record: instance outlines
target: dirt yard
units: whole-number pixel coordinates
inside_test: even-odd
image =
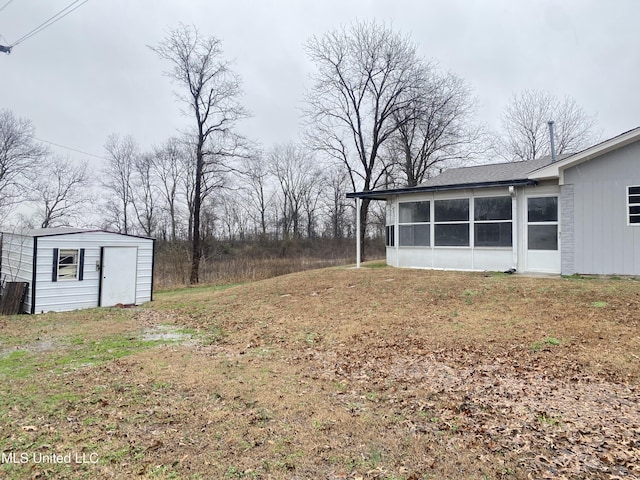
[[[0,319],[0,442],[2,454],[0,477],[14,479],[62,478],[259,479],[640,479],[640,281],[633,279],[534,278],[514,275],[401,270],[388,268],[336,268],[305,272],[228,288],[204,287],[160,293],[152,303],[136,309],[112,309]]]

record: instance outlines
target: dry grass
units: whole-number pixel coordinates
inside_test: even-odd
[[[245,282],[251,282],[297,272],[326,267],[344,265],[355,262],[354,239],[331,239],[315,238],[304,239],[223,242],[205,241],[205,252],[200,265],[200,283],[216,285]],[[158,289],[177,288],[189,285],[190,269],[190,246],[185,243],[159,242],[156,249],[156,258],[154,270],[154,287]],[[370,258],[381,258],[385,255],[383,241],[372,241],[366,246]]]
[[[640,394],[637,388],[640,378],[640,282],[629,279],[567,279],[403,270],[335,268],[295,274],[224,289],[204,287],[164,292],[149,306],[136,310],[107,310],[13,318],[2,327],[0,425],[4,452],[97,452],[98,464],[1,465],[0,472],[9,478],[154,478],[364,479],[637,478],[640,459]],[[139,344],[139,331],[171,323],[188,337],[188,341]],[[9,368],[7,352],[20,346],[29,353],[20,367]],[[46,338],[57,347],[37,350],[32,346]],[[100,339],[111,348],[113,360],[93,342]],[[132,345],[113,341],[128,338]]]

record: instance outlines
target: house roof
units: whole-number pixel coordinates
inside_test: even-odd
[[[106,233],[126,236],[140,238],[150,239],[150,237],[136,235],[126,234],[99,229],[74,228],[70,227],[52,227],[48,228],[43,228],[27,230],[17,234],[29,237],[44,237],[64,235],[83,233]]]
[[[347,198],[363,198],[379,200],[384,200],[390,195],[446,190],[454,190],[514,185],[534,185],[543,180],[552,179],[557,179],[560,185],[564,185],[564,171],[568,168],[593,159],[640,140],[640,126],[612,138],[606,140],[579,152],[569,155],[559,155],[555,162],[551,162],[550,155],[537,159],[517,162],[482,165],[449,169],[417,186],[394,189],[347,193]]]
[[[519,180],[526,180],[531,172],[551,163],[551,156],[546,156],[538,159],[525,161],[481,165],[448,169],[442,173],[423,182],[419,187],[485,183],[510,181]]]
[[[547,156],[533,160],[505,163],[489,164],[449,169],[417,186],[403,188],[350,193],[347,198],[356,198],[383,199],[389,195],[470,188],[483,188],[500,186],[536,184],[538,182],[527,177],[530,173],[550,163],[552,157]]]

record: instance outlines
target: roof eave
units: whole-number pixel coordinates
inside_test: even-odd
[[[372,191],[354,192],[347,194],[347,198],[356,198],[376,200],[386,200],[388,196],[398,195],[443,191],[473,189],[525,185],[536,185],[538,182],[532,179],[512,179],[512,180],[466,183],[443,185],[409,187],[394,189]]]

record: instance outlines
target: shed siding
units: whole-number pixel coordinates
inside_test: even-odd
[[[153,251],[153,241],[149,239],[137,238],[105,232],[88,232],[44,237],[38,238],[37,283],[35,312],[48,311],[61,311],[85,308],[98,307],[99,293],[100,273],[98,269],[100,258],[101,247],[118,246],[134,246],[138,248],[137,265],[136,304],[140,304],[151,300],[151,290]],[[71,280],[52,282],[51,273],[54,248],[63,249],[85,249],[83,281]]]
[[[611,274],[640,275],[640,226],[627,226],[626,188],[631,185],[640,185],[640,141],[597,158],[567,169],[564,173],[564,187],[573,186],[574,212],[573,217],[574,239],[574,273],[591,274]]]
[[[31,282],[32,284],[33,264],[34,238],[17,234],[4,233],[2,236],[2,270],[1,275],[3,281],[21,281],[28,282],[29,286],[25,303],[25,312],[29,313],[31,303],[32,293]]]

